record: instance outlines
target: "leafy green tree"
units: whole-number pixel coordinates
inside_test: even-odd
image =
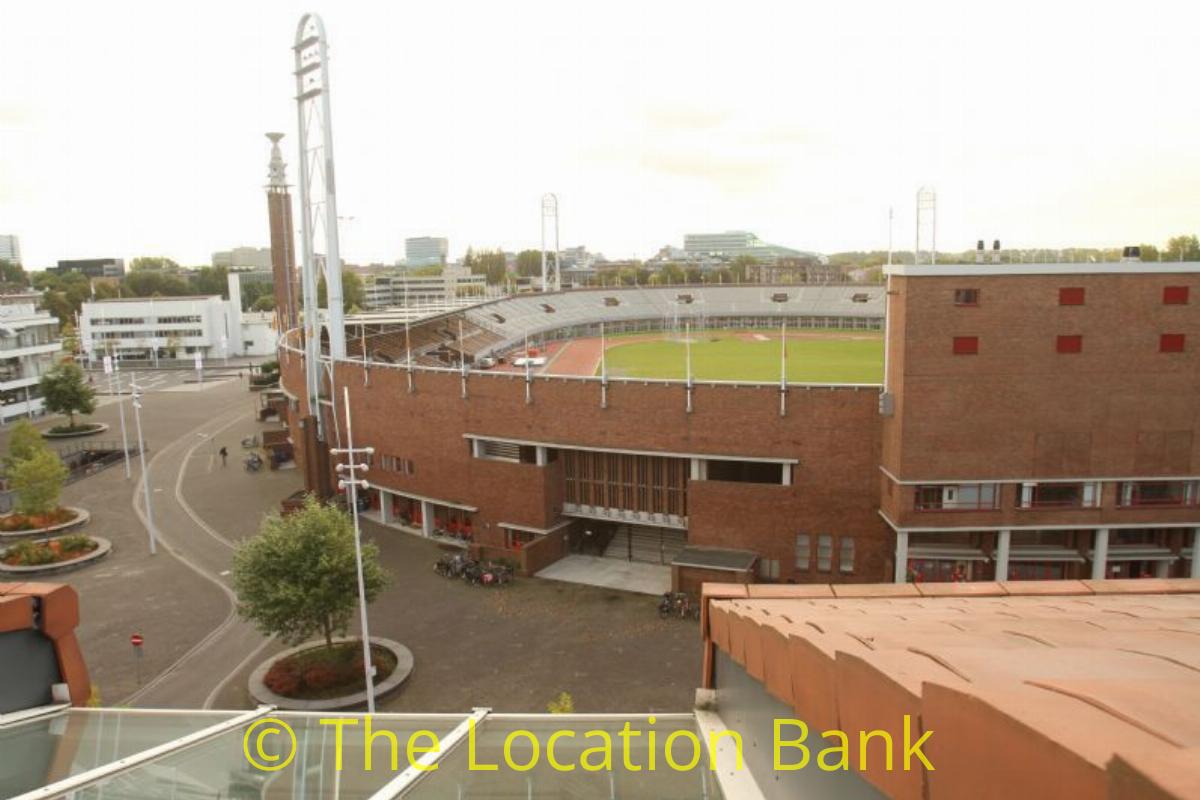
[[[18,463],[28,459],[39,452],[45,451],[49,449],[40,433],[31,422],[26,419],[21,419],[14,425],[9,438],[8,453],[4,460],[6,468],[10,470]]]
[[[519,276],[524,277],[532,277],[541,275],[541,263],[542,253],[540,250],[528,249],[519,252],[517,256],[516,265],[516,271]],[[548,254],[548,264],[552,263],[554,254]]]
[[[29,279],[20,263],[4,259],[0,259],[0,282],[17,287],[25,287],[29,285]]]
[[[138,257],[133,259],[130,263],[130,272],[136,272],[148,270],[167,271],[179,271],[179,264],[171,259],[160,256],[155,257]]]
[[[83,370],[71,360],[64,360],[43,375],[40,381],[40,388],[46,407],[49,411],[68,415],[70,428],[75,428],[75,414],[92,414],[96,406],[95,392],[86,382]]]
[[[274,311],[276,307],[276,302],[275,297],[271,294],[263,294],[255,299],[250,308],[251,311],[266,312]]]
[[[188,282],[178,276],[160,270],[149,268],[144,268],[140,270],[130,272],[124,279],[123,286],[127,293],[137,297],[176,296],[188,295],[191,291]]]
[[[239,543],[233,559],[233,579],[238,598],[238,613],[265,634],[279,636],[285,643],[298,644],[319,632],[330,648],[334,634],[344,635],[358,601],[353,525],[347,513],[308,495],[302,508],[284,518],[274,513],[263,521],[258,536]],[[377,545],[362,543],[363,576],[367,602],[373,601],[389,579],[379,562]]]
[[[349,312],[354,308],[363,306],[364,301],[364,291],[361,279],[357,274],[349,271],[342,271],[343,312]],[[326,283],[323,274],[318,281],[318,302],[321,307],[326,307],[327,299]]]
[[[1200,260],[1200,240],[1194,235],[1181,235],[1169,239],[1163,255],[1163,261],[1195,261]],[[1146,260],[1144,254],[1142,260]]]
[[[219,295],[228,300],[228,269],[224,267],[214,267],[204,266],[190,276],[191,291],[197,294],[206,295]]]
[[[68,474],[67,468],[57,454],[47,449],[42,449],[28,458],[18,462],[7,473],[8,482],[16,494],[15,509],[17,513],[28,516],[46,515],[56,510],[59,505],[59,498]]]
[[[76,328],[71,321],[67,321],[61,327],[61,338],[64,351],[71,355],[79,351],[80,341]]]

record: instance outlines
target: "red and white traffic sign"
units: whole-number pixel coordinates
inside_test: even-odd
[[[144,638],[141,634],[135,633],[130,636],[130,642],[132,646],[137,647],[141,647],[144,643]]]

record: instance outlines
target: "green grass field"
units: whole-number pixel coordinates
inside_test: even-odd
[[[789,334],[787,356],[787,373],[789,382],[844,383],[878,383],[882,381],[883,343],[881,335],[867,332],[827,332],[805,331],[798,339]],[[695,380],[716,380],[774,382],[779,380],[781,356],[779,333],[756,332],[771,337],[767,342],[746,338],[751,334],[724,332],[693,333],[691,349],[693,376]],[[607,369],[610,376],[679,379],[686,378],[685,345],[682,341],[663,340],[612,345],[607,349]]]

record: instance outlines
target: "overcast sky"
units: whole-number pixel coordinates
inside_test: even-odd
[[[1024,247],[1113,246],[1200,231],[1200,124],[1195,3],[1034,3],[666,2],[340,2],[321,9],[330,41],[335,155],[344,257],[351,262],[395,261],[407,236],[446,235],[456,257],[468,246],[537,247],[541,193],[559,194],[563,246],[583,244],[612,258],[643,257],[691,232],[746,228],[770,242],[827,252],[887,247],[889,206],[894,206],[896,249],[912,248],[914,193],[924,183],[939,191],[939,249],[967,249],[980,237]],[[295,180],[296,124],[290,45],[304,5],[287,2],[23,3],[0,1],[0,232],[20,235],[27,268],[42,268],[60,258],[162,254],[189,265],[208,263],[212,251],[268,242],[263,186],[269,147],[264,131],[282,130],[290,177]]]

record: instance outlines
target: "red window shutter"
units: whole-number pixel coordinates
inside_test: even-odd
[[[1059,289],[1059,305],[1083,305],[1085,301],[1085,289],[1081,287],[1068,287]]]
[[[1163,294],[1163,304],[1177,304],[1184,305],[1188,304],[1189,298],[1189,286],[1170,286],[1164,287]]]
[[[1059,335],[1057,338],[1056,349],[1058,353],[1078,353],[1082,352],[1082,335]]]
[[[972,336],[965,336],[963,337],[954,337],[953,342],[953,354],[958,355],[973,355],[978,353],[978,337]]]
[[[1183,352],[1185,349],[1185,334],[1169,333],[1171,334],[1162,334],[1160,338],[1160,352],[1171,353]]]

